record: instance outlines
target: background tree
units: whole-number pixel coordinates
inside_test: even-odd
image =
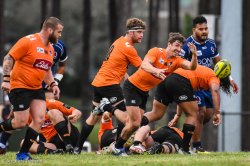
[[[89,72],[90,64],[90,44],[91,28],[92,24],[91,9],[91,0],[83,0],[83,34],[82,32],[83,44],[82,51],[83,53],[81,57],[81,66],[79,66],[80,70],[80,74],[79,75],[81,82],[81,104],[83,107],[82,116],[83,114],[82,118],[85,119],[88,117],[91,107],[91,96],[89,75],[90,71]]]
[[[170,12],[169,17],[169,32],[179,32],[179,0],[169,0],[169,14]]]
[[[250,79],[249,75],[250,67],[250,49],[249,45],[250,41],[250,17],[249,13],[250,1],[246,0],[243,0],[242,4],[244,4],[243,7],[243,19],[242,17],[243,29],[242,36],[243,40],[242,45],[243,43],[242,64],[242,113],[243,113],[242,120],[241,130],[242,136],[242,150],[245,151],[249,151],[250,149],[250,136],[249,132],[250,116],[249,117],[250,109],[250,105],[248,104],[250,100],[249,96],[250,92]],[[243,114],[245,113],[246,115]]]
[[[61,19],[61,0],[53,0],[52,3],[52,16],[56,17]]]

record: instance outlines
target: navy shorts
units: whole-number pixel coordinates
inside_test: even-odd
[[[201,90],[199,91],[195,91],[195,95],[197,99],[197,102],[199,107],[203,107],[205,106],[207,108],[213,108],[213,103],[212,96],[210,90]]]

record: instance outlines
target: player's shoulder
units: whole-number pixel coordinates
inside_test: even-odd
[[[206,42],[207,44],[216,45],[215,40],[211,39],[212,38],[208,38]]]

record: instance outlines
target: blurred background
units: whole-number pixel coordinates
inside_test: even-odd
[[[250,80],[250,16],[249,11],[250,5],[250,1],[246,0],[139,0],[26,0],[0,0],[0,64],[8,51],[20,37],[40,31],[40,24],[47,16],[55,16],[61,19],[64,23],[64,29],[62,38],[67,48],[67,52],[68,56],[66,72],[60,85],[61,91],[61,100],[83,111],[83,120],[89,115],[91,108],[92,91],[90,84],[93,78],[101,65],[111,43],[117,38],[125,34],[125,28],[126,20],[131,17],[137,17],[146,21],[147,26],[142,43],[135,46],[142,59],[149,49],[153,47],[167,47],[168,32],[180,32],[186,37],[190,36],[192,32],[192,19],[198,15],[203,15],[208,19],[209,32],[209,37],[215,40],[218,47],[223,58],[230,60],[233,66],[232,75],[240,88],[240,92],[229,97],[222,95],[222,101],[221,108],[223,119],[223,123],[219,127],[213,127],[211,122],[205,126],[203,134],[203,142],[205,149],[212,151],[248,151],[250,148],[250,134],[247,129],[250,124],[249,88]],[[172,117],[175,111],[175,105],[173,104],[163,119],[153,124],[155,128],[165,125]],[[23,130],[13,135],[10,144],[10,150],[16,150],[20,139],[23,135]],[[97,135],[98,125],[96,125],[95,130],[91,135],[88,140],[92,143],[93,149],[97,148]],[[151,97],[148,103],[147,111],[151,110],[152,97],[154,93],[154,89],[150,93]],[[133,73],[135,69],[129,67],[129,74]]]

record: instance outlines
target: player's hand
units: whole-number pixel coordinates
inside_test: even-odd
[[[10,82],[2,82],[2,83],[1,87],[3,91],[5,91],[9,93],[10,91]]]
[[[230,85],[232,86],[233,90],[234,93],[237,94],[239,89],[238,86],[234,80],[230,80]]]
[[[221,123],[221,117],[220,113],[214,113],[213,119],[213,123],[216,127],[217,126]]]
[[[77,111],[73,112],[70,116],[69,114],[68,119],[71,121],[69,122],[73,122],[73,123],[77,122],[77,121],[81,116],[81,112],[80,111]]]
[[[168,123],[169,128],[170,127],[173,127],[178,121],[180,117],[179,115],[175,114],[174,118]]]
[[[156,73],[152,74],[159,78],[163,80],[166,78],[165,71],[166,73],[166,69],[160,69],[156,68],[155,72]]]
[[[189,48],[192,53],[192,54],[197,56],[197,51],[196,46],[192,43],[190,42],[187,44]]]
[[[56,85],[52,87],[51,88],[52,92],[54,95],[55,99],[59,99],[60,95],[60,90],[58,86]]]

